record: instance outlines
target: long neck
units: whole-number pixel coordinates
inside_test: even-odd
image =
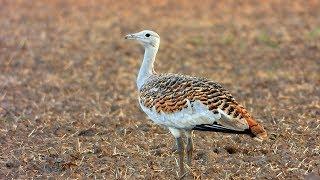
[[[156,55],[157,51],[158,51],[158,47],[146,47],[145,50],[143,61],[141,66],[139,72],[137,79],[137,86],[139,90],[148,78],[152,75],[154,71],[153,68]]]

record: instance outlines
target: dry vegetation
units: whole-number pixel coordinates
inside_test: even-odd
[[[136,43],[124,41],[123,37],[127,33],[148,29],[156,30],[161,35],[162,40],[156,68],[160,72],[176,72],[207,77],[221,83],[261,121],[270,133],[270,139],[262,143],[257,142],[246,136],[196,132],[194,165],[191,169],[191,177],[205,179],[300,179],[309,173],[320,173],[320,11],[320,1],[249,1],[238,3],[231,1],[207,1],[195,2],[161,0],[132,2],[128,1],[62,1],[0,0],[0,179],[35,177],[39,178],[52,177],[62,179],[66,178],[149,179],[176,179],[176,158],[172,151],[174,140],[167,130],[150,122],[138,107],[135,80],[142,56],[142,49]]]

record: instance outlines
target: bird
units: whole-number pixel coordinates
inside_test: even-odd
[[[262,141],[267,139],[268,135],[263,126],[254,118],[250,114],[242,105],[237,102],[230,92],[226,90],[223,86],[216,82],[203,77],[197,77],[180,74],[166,73],[158,74],[154,69],[154,64],[160,44],[160,37],[156,32],[149,30],[144,30],[140,32],[126,35],[124,39],[135,40],[144,47],[144,54],[140,69],[137,78],[136,83],[139,95],[138,100],[142,110],[155,124],[166,126],[175,138],[178,157],[179,174],[182,178],[186,174],[184,158],[186,153],[186,163],[190,167],[192,163],[193,148],[193,142],[192,138],[194,130],[203,131],[207,131],[238,134],[249,134],[257,140]],[[183,140],[183,134],[186,138],[186,147]]]

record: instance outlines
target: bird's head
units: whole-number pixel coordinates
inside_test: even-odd
[[[142,31],[137,33],[131,34],[126,35],[125,38],[126,39],[132,40],[136,40],[146,48],[150,48],[148,47],[154,48],[158,48],[160,43],[160,36],[155,32],[148,30],[144,30]]]

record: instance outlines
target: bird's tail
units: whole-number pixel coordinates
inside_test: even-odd
[[[247,117],[246,120],[249,126],[249,128],[252,134],[260,140],[266,140],[268,136],[266,131],[263,127],[262,125],[261,125],[255,120],[251,117]]]
[[[246,109],[241,106],[238,106],[238,110],[243,116],[246,120],[249,126],[249,129],[254,136],[259,140],[266,140],[268,136],[267,132],[266,131],[261,124],[260,124],[252,117],[251,116],[246,110]]]

